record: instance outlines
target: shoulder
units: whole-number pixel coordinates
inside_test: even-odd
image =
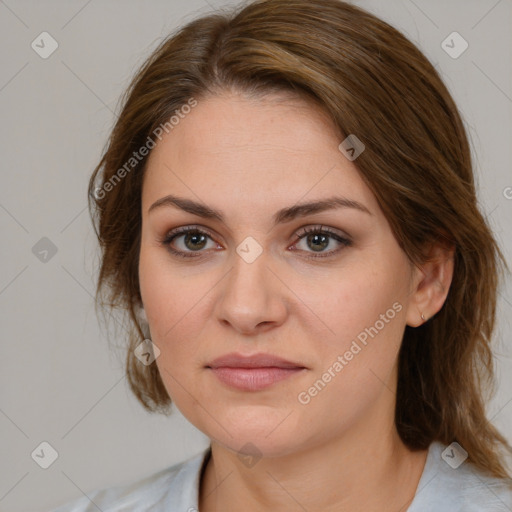
[[[210,450],[210,447],[197,455],[177,464],[154,473],[129,484],[97,489],[78,499],[68,502],[51,512],[96,512],[100,510],[104,512],[157,512],[171,510],[182,512],[191,512],[197,509],[199,479],[202,466]]]
[[[494,478],[485,474],[468,461],[463,461],[465,455],[454,444],[447,446],[435,441],[430,446],[424,470],[418,486],[414,500],[407,512],[425,512],[433,510],[440,512],[510,512],[512,508],[512,482],[502,479]]]

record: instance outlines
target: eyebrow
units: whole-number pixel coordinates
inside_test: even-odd
[[[329,210],[344,208],[356,209],[369,215],[373,215],[364,205],[356,201],[343,197],[339,197],[333,196],[325,199],[309,202],[301,203],[288,207],[286,207],[276,212],[273,217],[273,226],[294,220],[296,218]],[[224,215],[222,211],[207,206],[193,200],[172,195],[168,195],[159,199],[151,205],[148,210],[148,214],[155,209],[163,207],[176,207],[182,210],[197,216],[208,219],[214,219],[224,223]]]

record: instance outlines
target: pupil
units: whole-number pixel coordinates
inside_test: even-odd
[[[185,242],[186,246],[190,249],[200,249],[204,247],[205,243],[205,235],[199,234],[200,233],[190,234],[190,233],[186,235]],[[188,242],[192,240],[195,240],[197,238],[203,238],[202,242],[203,243],[199,242],[200,247],[197,247],[196,243],[194,242],[193,241],[192,245],[196,245],[196,247],[189,247]]]
[[[328,241],[326,236],[322,234],[313,234],[308,237],[311,242],[313,239],[317,241],[321,238],[323,242],[323,244],[321,247],[318,245],[316,245],[317,248],[320,247],[320,249],[324,249],[328,244]],[[315,251],[318,250],[314,248],[314,245],[313,247]]]

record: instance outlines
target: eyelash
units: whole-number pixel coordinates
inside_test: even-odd
[[[352,241],[334,232],[327,227],[319,226],[312,228],[306,228],[294,234],[298,238],[294,245],[310,234],[324,234],[339,242],[342,246],[335,250],[327,252],[326,254],[312,254],[305,257],[311,259],[328,258],[340,252],[344,247],[348,247],[352,245]],[[189,233],[193,233],[206,236],[212,239],[212,236],[206,231],[197,227],[189,226],[177,228],[169,232],[160,242],[163,245],[173,254],[179,257],[185,258],[198,258],[202,257],[201,251],[197,251],[197,255],[192,252],[185,252],[176,250],[171,247],[171,243],[178,237]]]

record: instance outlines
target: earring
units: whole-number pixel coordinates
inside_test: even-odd
[[[424,315],[422,311],[421,316],[422,320],[425,322],[427,320]]]

